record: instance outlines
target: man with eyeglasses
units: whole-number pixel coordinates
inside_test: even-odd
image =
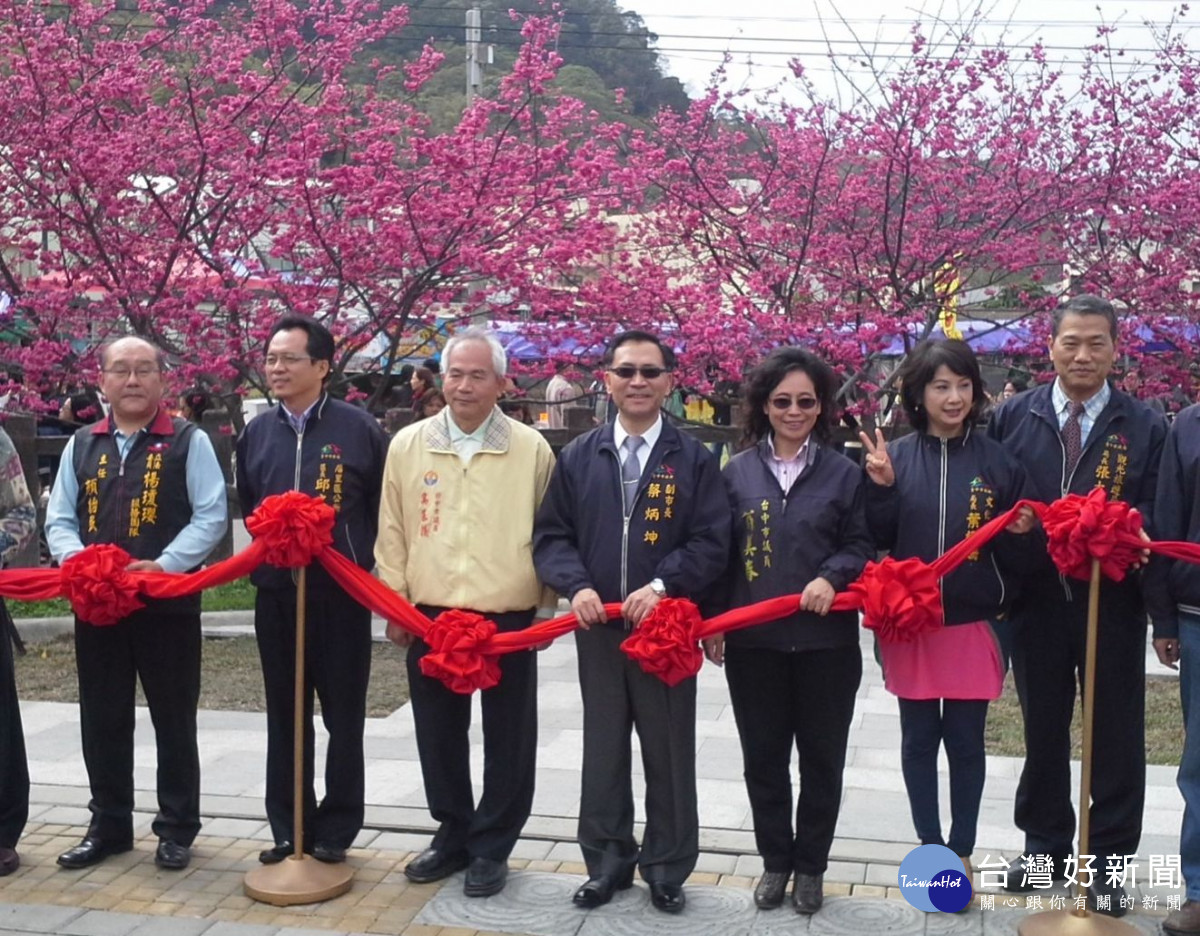
[[[222,539],[228,518],[223,477],[208,436],[187,421],[171,417],[162,406],[164,382],[162,351],[141,338],[125,337],[100,348],[100,388],[111,408],[107,418],[78,430],[67,443],[47,507],[47,540],[53,557],[60,563],[91,544],[114,543],[131,554],[130,571],[185,572],[199,567]],[[75,639],[84,759],[91,790],[91,822],[81,843],[58,856],[60,867],[82,869],[133,847],[135,688],[140,679],[156,734],[159,809],[151,827],[159,839],[154,862],[161,868],[180,871],[190,862],[190,847],[200,827],[200,776],[196,716],[199,697],[201,654],[200,595],[168,600],[143,599],[145,606],[109,627],[75,619]]]
[[[297,716],[304,720],[304,804],[306,839],[301,848],[322,862],[341,863],[363,824],[365,805],[364,727],[371,658],[371,613],[343,590],[320,566],[314,564],[306,573],[306,688],[303,712],[295,712],[297,571],[263,564],[250,577],[256,588],[255,627],[264,679],[267,714],[266,812],[276,844],[258,855],[263,864],[279,863],[294,852],[294,727]],[[266,497],[295,489],[321,498],[335,510],[333,548],[368,571],[372,568],[380,492],[387,440],[377,422],[364,410],[331,397],[326,389],[335,350],[333,335],[321,324],[305,316],[284,316],[268,334],[264,364],[268,386],[280,405],[249,422],[237,444],[237,489],[244,517],[250,515]],[[314,790],[314,690],[329,737],[325,775],[325,796],[318,805]]]
[[[555,458],[539,431],[505,416],[497,405],[506,385],[507,356],[495,336],[482,328],[455,333],[443,351],[445,410],[398,432],[389,449],[376,554],[380,580],[434,619],[451,608],[475,612],[492,621],[500,632],[523,630],[532,624],[537,606],[548,604],[529,555],[534,517],[546,489]],[[433,883],[466,867],[463,889],[467,897],[484,897],[500,892],[507,883],[507,860],[532,809],[537,751],[537,654],[513,653],[500,657],[500,683],[479,693],[483,730],[483,786],[477,803],[471,780],[469,730],[472,714],[472,696],[454,692],[419,668],[430,645],[390,623],[387,636],[407,651],[407,667],[418,750],[429,811],[439,826],[430,847],[407,864],[404,874],[415,883]]]
[[[584,719],[583,781],[578,836],[590,877],[572,897],[577,907],[592,908],[609,902],[616,890],[631,887],[635,866],[649,885],[653,906],[664,912],[679,913],[686,904],[682,884],[694,868],[698,853],[698,821],[695,776],[695,678],[672,687],[643,671],[619,649],[622,641],[666,595],[701,601],[724,572],[729,560],[731,515],[716,458],[700,444],[663,420],[660,408],[673,386],[674,352],[656,336],[644,331],[627,331],[611,339],[604,356],[606,387],[618,410],[617,419],[574,440],[563,450],[536,523],[533,559],[544,582],[569,599],[580,624],[576,637]],[[633,833],[634,807],[631,774],[631,732],[637,728],[646,776],[646,825],[640,850]],[[622,618],[608,621],[603,604],[622,603]]]

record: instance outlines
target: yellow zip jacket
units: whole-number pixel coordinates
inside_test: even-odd
[[[481,450],[465,465],[451,446],[448,408],[436,416],[402,429],[390,443],[385,469],[375,556],[380,580],[413,603],[497,613],[553,605],[552,594],[543,592],[532,562],[532,534],[535,515],[547,488],[554,463],[553,451],[538,431],[505,416],[497,410],[486,428]]]

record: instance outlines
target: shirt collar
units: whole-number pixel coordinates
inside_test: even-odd
[[[468,440],[483,443],[487,430],[495,416],[495,410],[473,431],[469,433],[464,432],[455,421],[448,406],[442,411],[445,412],[450,440],[452,445]]]
[[[795,456],[788,458],[782,458],[775,451],[772,432],[767,438],[768,448],[771,458],[780,463],[799,463],[807,466],[810,456],[815,450],[817,446],[811,433],[800,447]]]
[[[1090,398],[1084,402],[1084,410],[1088,418],[1094,421],[1107,405],[1111,397],[1111,387],[1106,380],[1100,390]],[[1063,413],[1069,414],[1070,400],[1062,389],[1060,378],[1056,378],[1052,388],[1052,402],[1056,414]]]
[[[320,394],[302,413],[298,414],[294,413],[281,403],[280,407],[283,414],[287,420],[297,432],[303,431],[310,417],[315,409],[321,401]]]
[[[655,423],[641,436],[648,451],[652,451],[662,433],[663,421],[661,412],[656,419]],[[626,438],[630,435],[623,427],[619,415],[613,424],[614,446],[620,451]]]

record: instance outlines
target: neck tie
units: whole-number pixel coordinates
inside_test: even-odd
[[[1084,411],[1084,403],[1072,401],[1069,405],[1069,415],[1063,426],[1062,433],[1066,454],[1066,470],[1068,478],[1074,470],[1080,458],[1082,449],[1081,417]]]
[[[621,465],[621,476],[624,510],[626,516],[630,516],[637,493],[637,488],[641,473],[637,453],[644,443],[642,436],[628,435],[622,444],[625,455]]]

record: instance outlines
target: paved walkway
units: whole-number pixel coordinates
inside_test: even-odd
[[[356,871],[353,891],[323,905],[283,908],[257,904],[242,894],[242,877],[271,836],[262,817],[265,725],[263,715],[208,711],[199,714],[205,824],[188,871],[168,874],[153,866],[154,748],[148,713],[139,710],[135,774],[138,815],[136,850],[81,873],[57,869],[53,858],[78,840],[88,819],[86,779],[80,758],[78,716],[75,705],[29,701],[22,705],[34,788],[21,872],[0,882],[0,933],[55,933],[70,936],[302,936],[304,931],[459,936],[475,933],[518,933],[551,936],[656,933],[768,934],[806,930],[830,934],[1014,933],[1028,903],[995,891],[992,906],[955,916],[921,913],[904,902],[895,887],[899,862],[915,844],[900,770],[897,704],[883,689],[868,641],[864,640],[865,672],[851,736],[843,804],[827,880],[828,905],[809,922],[786,909],[759,913],[750,892],[762,865],[755,853],[735,725],[722,674],[708,665],[700,676],[697,732],[702,853],[683,915],[671,918],[652,909],[643,885],[621,894],[609,907],[578,912],[568,899],[585,872],[573,836],[578,813],[582,738],[573,641],[561,640],[540,656],[539,765],[533,815],[512,857],[510,885],[501,895],[479,901],[463,898],[459,876],[438,885],[413,886],[401,873],[407,858],[427,845],[433,827],[426,811],[409,707],[367,722],[367,824],[349,858]],[[1149,887],[1149,856],[1175,854],[1182,806],[1171,767],[1150,767],[1145,828],[1130,919],[1140,932],[1156,933],[1172,889]],[[1020,761],[990,757],[975,862],[1018,856],[1022,839],[1011,825],[1011,810]],[[243,633],[249,624],[246,614],[206,615],[208,633]],[[472,749],[476,777],[480,774],[482,750],[477,733]],[[639,800],[644,788],[640,769],[633,779]],[[1057,890],[1038,894],[1046,908]],[[28,634],[49,628],[21,623]],[[318,776],[325,751],[319,739]]]

